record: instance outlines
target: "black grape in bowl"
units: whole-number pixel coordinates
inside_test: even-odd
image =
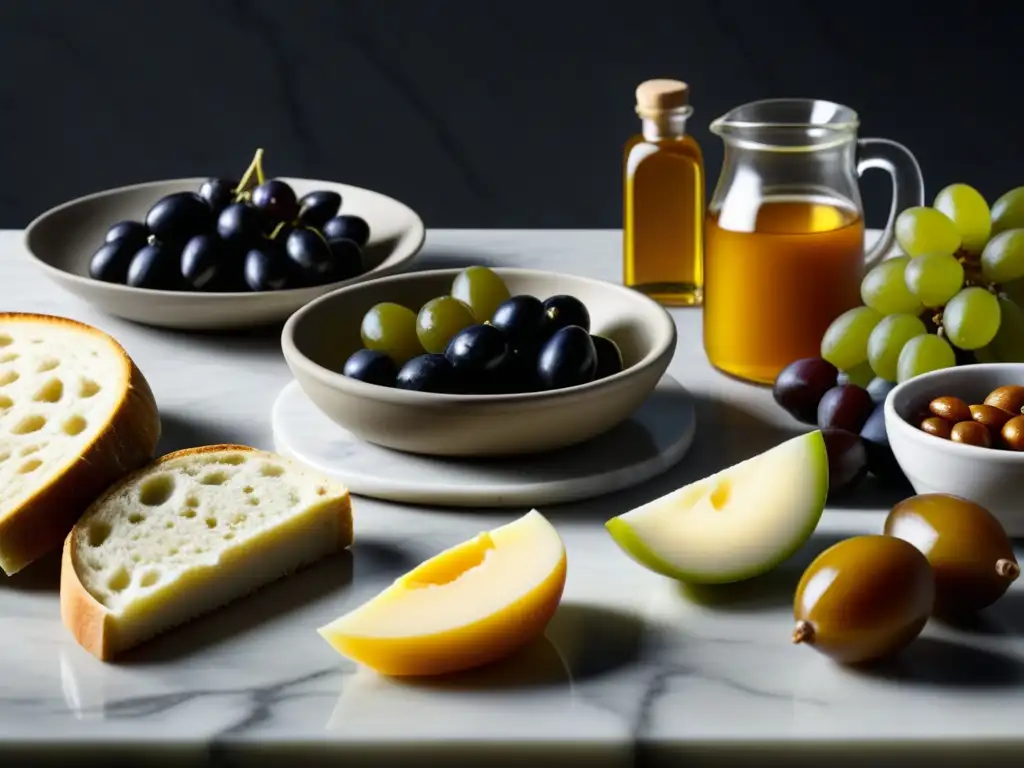
[[[252,205],[246,202],[237,202],[229,205],[222,210],[217,220],[216,232],[223,241],[233,248],[242,249],[259,241],[264,234],[265,220],[261,212]]]
[[[148,212],[145,219],[145,225],[150,235],[161,241],[182,244],[195,235],[213,230],[214,220],[213,214],[207,203],[197,194],[189,192],[173,193],[158,200]]]
[[[311,228],[301,227],[293,230],[289,233],[285,242],[285,249],[288,256],[297,267],[305,284],[314,285],[333,282],[338,271],[338,266],[330,247],[322,234]]]
[[[287,256],[282,245],[278,241],[267,240],[253,246],[244,256],[243,271],[245,283],[251,291],[273,291],[296,287],[300,282],[300,276],[296,267]]]
[[[121,221],[111,226],[89,264],[89,276],[96,280],[150,289],[204,292],[261,292],[320,286],[357,277],[366,271],[362,248],[369,240],[369,227],[365,220],[352,214],[339,215],[343,197],[334,190],[312,190],[299,199],[292,185],[282,179],[263,177],[261,149],[240,182],[215,176],[203,181],[196,192],[184,191],[169,193],[152,203],[143,222]],[[181,255],[178,274],[172,274],[164,265],[174,249]]]
[[[369,240],[370,230],[368,223],[361,217],[353,215],[338,215],[325,222],[322,229],[324,235],[328,240],[345,239],[354,241],[361,247],[365,246]]]
[[[182,280],[180,268],[182,248],[171,243],[155,242],[145,246],[134,255],[129,267],[126,282],[130,287],[164,290],[177,290]]]
[[[147,243],[150,233],[145,224],[137,221],[122,221],[110,226],[104,238],[105,243],[113,243],[118,242],[125,246],[136,250],[140,249]]]
[[[94,279],[112,283],[126,283],[131,262],[142,246],[137,246],[129,241],[119,240],[121,241],[106,242],[97,250],[90,261],[89,270],[89,275]]]
[[[238,181],[220,178],[210,178],[201,185],[198,194],[208,205],[216,216],[235,199],[235,191],[238,186]]]
[[[265,221],[275,224],[293,222],[299,214],[299,207],[296,195],[291,186],[285,182],[278,179],[270,179],[257,186],[252,192],[251,197],[252,205],[263,214]]]
[[[365,268],[362,251],[354,241],[344,239],[328,241],[328,245],[333,261],[332,273],[335,280],[346,280],[362,274]]]
[[[199,291],[215,289],[233,264],[224,241],[211,232],[194,236],[186,244],[182,252],[180,266],[182,278],[191,289]]]
[[[312,227],[323,231],[325,223],[337,215],[342,203],[342,196],[336,192],[325,190],[318,190],[303,196],[299,201],[298,222],[304,226]],[[329,236],[325,233],[325,237]]]

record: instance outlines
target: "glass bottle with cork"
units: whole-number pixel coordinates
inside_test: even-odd
[[[642,292],[664,305],[681,306],[702,304],[703,295],[703,264],[704,172],[702,151],[694,138],[686,133],[686,124],[693,111],[689,103],[689,86],[684,82],[668,79],[653,79],[640,84],[636,90],[636,111],[642,122],[641,133],[633,137],[624,148],[624,284]]]

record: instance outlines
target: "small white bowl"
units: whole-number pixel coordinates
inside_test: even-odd
[[[111,224],[123,220],[141,220],[156,201],[170,193],[198,190],[205,178],[187,178],[133,185],[91,194],[62,204],[38,216],[26,229],[24,241],[30,256],[53,282],[104,312],[143,324],[185,330],[228,330],[281,321],[308,302],[335,289],[401,271],[420,249],[425,239],[424,223],[411,208],[382,194],[348,185],[310,179],[284,178],[300,196],[315,190],[333,190],[342,196],[341,212],[362,216],[370,226],[371,238],[363,250],[366,272],[349,280],[318,286],[276,291],[225,293],[156,290],[103,282],[88,277],[88,263]]]
[[[890,445],[898,462],[917,493],[945,493],[964,497],[985,507],[999,519],[1010,536],[1024,536],[1024,453],[967,445],[936,437],[922,431],[911,420],[926,408],[929,401],[940,396],[957,396],[969,404],[981,403],[992,390],[1004,385],[1024,385],[1024,364],[977,364],[944,369],[916,377],[894,388],[886,399],[884,407],[885,422]]]

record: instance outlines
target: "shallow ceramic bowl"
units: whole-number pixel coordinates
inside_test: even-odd
[[[571,294],[585,303],[592,317],[592,332],[608,336],[619,344],[626,368],[620,373],[589,384],[554,391],[505,395],[448,395],[398,390],[349,379],[340,373],[347,357],[362,346],[359,331],[362,317],[375,304],[389,300],[416,309],[433,297],[448,294],[458,269],[448,269],[395,276],[343,288],[314,301],[289,318],[281,335],[284,355],[303,392],[332,420],[368,442],[406,452],[443,456],[491,456],[535,453],[576,444],[603,433],[626,419],[652,392],[672,359],[676,342],[676,328],[669,314],[653,301],[630,289],[588,278],[526,269],[496,269],[513,295],[528,294],[544,299],[557,294]]]
[[[891,447],[902,469],[918,493],[947,493],[967,498],[989,509],[1002,523],[1011,536],[1024,536],[1024,453],[961,444],[926,434],[911,422],[935,397],[950,395],[959,397],[969,404],[981,403],[993,389],[1006,385],[1024,385],[1024,364],[978,364],[944,369],[916,377],[894,388],[887,397],[884,408],[886,428]]]
[[[88,275],[88,263],[110,225],[121,220],[141,220],[156,201],[169,193],[198,190],[205,178],[189,178],[134,185],[92,194],[57,206],[36,218],[25,231],[25,244],[30,255],[51,279],[67,290],[107,313],[145,324],[187,330],[230,329],[280,321],[311,300],[344,285],[356,283],[398,271],[420,250],[426,233],[421,218],[404,204],[378,193],[348,185],[315,180],[286,178],[299,196],[318,189],[332,190],[342,195],[342,212],[362,216],[370,226],[372,236],[364,251],[366,273],[349,280],[315,287],[278,291],[239,293],[185,292],[135,288],[91,279]]]

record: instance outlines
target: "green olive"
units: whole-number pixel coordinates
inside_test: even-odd
[[[927,559],[917,548],[901,539],[883,535],[863,535],[844,540],[824,551],[807,568],[798,585],[794,601],[795,626],[792,637],[793,642],[808,645],[839,662],[853,664],[884,658],[902,649],[920,634],[931,612],[935,591],[934,578]]]
[[[999,600],[1021,572],[1007,534],[997,519],[985,508],[968,500],[945,494],[926,494],[912,497],[896,505],[887,516],[884,530],[886,534],[900,538],[914,545],[927,557],[933,569],[936,587],[935,614],[948,616],[964,615],[984,608]]]

